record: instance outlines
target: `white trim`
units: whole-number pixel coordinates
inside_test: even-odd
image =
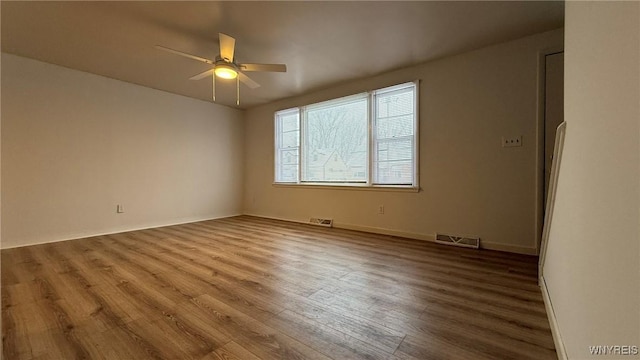
[[[273,150],[274,158],[274,179],[277,180],[281,174],[279,171],[280,166],[283,160],[281,155],[283,151],[288,151],[293,150],[297,151],[298,157],[298,161],[297,166],[298,172],[296,181],[299,181],[300,177],[300,161],[301,163],[300,154],[301,154],[300,147],[301,147],[300,140],[301,127],[300,118],[300,113],[298,108],[292,108],[279,111],[274,113],[274,146]],[[282,137],[282,117],[288,116],[293,115],[297,116],[298,128],[298,143],[297,147],[281,147]]]
[[[519,254],[528,255],[537,255],[537,248],[526,247],[515,245],[504,244],[500,243],[486,242],[481,239],[480,244],[480,248],[482,249],[500,251]]]
[[[543,276],[540,276],[539,281],[540,286],[547,315],[549,321],[550,327],[556,350],[557,355],[559,360],[568,360],[565,347],[561,337],[559,327],[551,301],[545,281]]]
[[[292,188],[323,189],[342,190],[387,191],[396,192],[419,192],[421,188],[416,187],[397,185],[398,186],[386,185],[367,185],[365,182],[360,185],[352,183],[350,184],[343,184],[337,185],[334,183],[274,183],[271,185],[275,187]]]
[[[375,140],[375,135],[374,131],[376,127],[375,128],[374,122],[376,119],[376,106],[375,101],[368,100],[367,123],[367,165],[366,169],[367,177],[367,181],[366,185],[371,186],[374,182],[374,163],[376,158],[376,154],[377,150]]]
[[[306,114],[303,110],[303,107],[297,107],[298,117],[298,127],[299,131],[298,138],[298,175],[296,181],[297,184],[301,183],[303,178],[306,176],[305,171],[306,164],[307,160],[306,155],[306,151],[302,151],[306,146],[306,137],[307,127],[306,129],[307,121],[306,123],[307,118]]]
[[[413,180],[416,187],[420,187],[420,178],[419,174],[420,168],[420,146],[421,142],[420,129],[420,124],[421,120],[420,113],[421,106],[419,106],[420,96],[420,88],[421,82],[419,78],[414,81],[414,132],[413,143],[414,159],[413,163],[414,169],[414,178]]]
[[[149,226],[145,225],[138,227],[115,229],[111,231],[99,233],[94,233],[90,232],[73,234],[62,238],[50,240],[32,242],[27,244],[5,247],[1,247],[2,250],[37,245],[83,239],[88,238],[122,233],[163,227],[187,224],[218,219],[244,215],[239,213],[238,214],[234,214],[215,217],[196,219],[191,219],[174,223],[158,224]]]
[[[536,143],[536,167],[537,171],[536,176],[536,196],[535,217],[536,219],[534,232],[536,241],[537,253],[539,256],[542,239],[543,225],[545,213],[544,204],[545,162],[544,154],[545,150],[545,104],[546,74],[546,56],[557,53],[564,52],[563,46],[557,46],[540,50],[538,53],[537,65],[538,73],[537,90]]]
[[[558,126],[554,146],[554,158],[552,164],[549,185],[549,190],[547,195],[546,212],[540,246],[539,267],[539,271],[540,276],[544,276],[544,266],[550,231],[552,222],[559,175],[559,171],[561,164],[565,137],[567,124],[565,120]]]
[[[405,232],[384,228],[373,227],[351,224],[335,222],[335,219],[332,227],[342,229],[359,231],[378,234],[402,237],[419,240],[423,240],[433,242],[435,242],[435,236],[431,234],[424,234]],[[262,215],[249,213],[245,213],[244,215],[269,219],[290,222],[305,224],[309,224],[308,221],[304,220]]]
[[[384,228],[364,226],[359,225],[342,223],[338,223],[334,222],[334,227],[343,229],[359,231],[378,234],[394,236],[407,238],[411,239],[427,241],[435,243],[435,235],[431,234],[426,234],[407,232],[400,231]]]
[[[336,222],[335,219],[332,227],[342,229],[359,231],[377,234],[394,236],[417,240],[426,241],[435,243],[435,234],[430,234],[407,232],[385,228],[374,227]],[[513,245],[481,242],[480,249],[501,251],[529,255],[535,255],[537,249]],[[308,224],[308,220],[269,216],[249,213],[244,213],[244,215],[276,220],[299,223],[304,224]]]
[[[309,224],[308,220],[294,219],[279,217],[262,215],[244,212],[243,215],[262,218],[266,219],[282,221],[298,223],[303,224]]]

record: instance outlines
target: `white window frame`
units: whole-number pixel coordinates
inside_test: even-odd
[[[303,153],[305,147],[306,119],[306,107],[316,108],[326,103],[345,101],[352,97],[362,96],[362,93],[298,107],[285,109],[276,112],[274,116],[275,129],[274,134],[274,186],[282,186],[324,188],[338,188],[368,190],[407,191],[419,191],[419,117],[419,81],[417,80],[366,92],[366,97],[368,102],[367,127],[367,149],[365,170],[366,174],[366,182],[315,182],[303,181],[303,172],[305,157]],[[411,184],[394,184],[374,183],[374,170],[377,141],[375,137],[376,104],[375,103],[376,95],[398,90],[409,86],[413,87],[413,114],[414,118],[413,125],[413,136],[407,136],[412,139],[413,178]],[[278,160],[279,142],[278,115],[283,114],[289,114],[294,111],[298,112],[299,143],[298,150],[298,175],[297,182],[288,182],[278,181]],[[393,141],[388,139],[384,141]]]
[[[298,111],[298,146],[296,147],[284,148],[280,146],[281,139],[277,135],[275,136],[274,151],[274,180],[276,183],[287,184],[294,184],[300,182],[300,165],[301,149],[302,145],[300,141],[301,134],[302,132],[300,120],[300,115]],[[278,167],[282,159],[282,154],[285,149],[296,149],[298,154],[298,172],[296,181],[294,182],[283,181],[278,179],[279,171]],[[283,132],[280,131],[281,125],[279,121],[278,122],[280,116],[286,116],[297,112],[295,108],[277,112],[275,118],[274,127],[275,125],[275,134],[280,134]]]
[[[419,127],[418,102],[419,98],[418,93],[419,85],[418,81],[410,83],[405,83],[376,90],[371,92],[370,100],[370,117],[369,121],[370,133],[369,143],[370,147],[369,154],[369,168],[368,173],[369,177],[369,181],[372,186],[418,186],[419,142]],[[376,102],[376,95],[383,94],[405,89],[411,85],[413,85],[413,107],[412,112],[414,117],[413,122],[413,135],[404,136],[403,139],[410,139],[412,143],[411,150],[411,158],[413,161],[412,165],[413,167],[412,172],[413,176],[411,185],[403,184],[376,183],[375,179],[375,163],[377,159],[378,150],[377,146],[382,142],[393,142],[403,140],[398,138],[392,139],[385,139],[380,142],[375,135],[374,131],[378,117]]]

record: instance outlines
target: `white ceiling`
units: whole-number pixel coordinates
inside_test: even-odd
[[[247,73],[262,87],[252,90],[241,84],[241,109],[327,87],[337,83],[368,76],[548,30],[562,27],[564,22],[564,3],[560,1],[468,2],[396,1],[384,2],[39,2],[21,2],[1,1],[2,51],[186,96],[206,100],[211,98],[211,80],[189,81],[189,77],[208,69],[209,65],[154,49],[157,44],[212,59],[218,54],[218,31],[236,37],[236,58],[237,62],[287,63],[288,73]],[[235,81],[217,83],[218,103],[235,106]]]

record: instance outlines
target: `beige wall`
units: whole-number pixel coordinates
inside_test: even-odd
[[[353,82],[304,96],[281,101],[248,110],[245,119],[245,180],[244,203],[245,213],[307,222],[310,217],[333,217],[337,226],[396,233],[429,240],[436,231],[480,236],[486,246],[520,252],[535,253],[537,244],[537,142],[538,53],[545,48],[562,48],[563,30],[556,30],[413,67]],[[274,111],[404,82],[420,79],[420,193],[278,187],[273,185],[273,123]],[[501,148],[501,136],[523,135],[523,148]],[[385,215],[378,215],[378,205],[385,205]],[[385,56],[382,48],[380,56]]]
[[[243,115],[241,111],[11,55],[2,54],[1,158],[2,164],[2,248],[177,223],[227,216],[242,213]],[[123,204],[125,213],[116,214],[116,204]]]
[[[564,149],[558,184],[556,202],[544,270],[544,276],[562,341],[569,359],[590,359],[589,345],[640,345],[640,73],[640,4],[636,2],[617,3],[607,2],[566,2],[565,95],[565,116],[567,127]],[[608,357],[596,356],[592,358],[640,358],[620,355]]]

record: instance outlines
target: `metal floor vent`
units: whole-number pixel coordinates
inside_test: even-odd
[[[312,218],[311,219],[310,217],[309,223],[315,225],[327,227],[332,227],[333,223],[333,219]]]
[[[435,242],[437,243],[456,246],[466,247],[478,249],[480,242],[480,237],[473,237],[459,236],[446,234],[436,233]]]

